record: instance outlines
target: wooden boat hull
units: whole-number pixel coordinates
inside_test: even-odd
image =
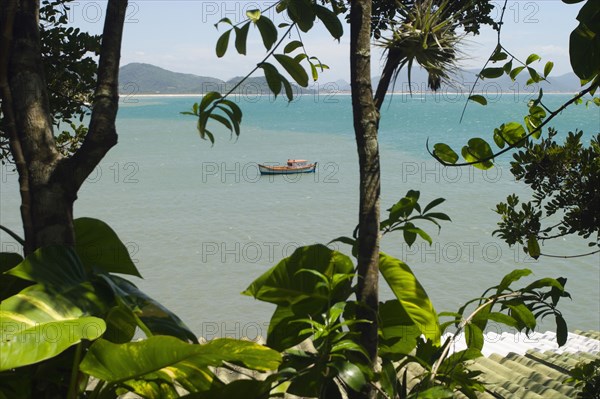
[[[259,170],[262,175],[287,174],[310,173],[314,173],[316,169],[317,163],[313,163],[302,167],[277,166],[270,166],[258,164]]]

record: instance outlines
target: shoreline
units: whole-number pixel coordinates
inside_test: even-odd
[[[193,97],[202,97],[207,93],[181,93],[177,94],[146,93],[135,94],[129,93],[119,93],[119,97],[146,97],[150,98],[169,97],[175,98],[178,97],[184,98]],[[418,96],[429,95],[433,96],[450,94],[455,95],[466,95],[470,93],[464,92],[446,91],[438,93],[429,92],[413,92],[395,91],[387,93],[389,95],[407,95]],[[299,93],[294,96],[302,96],[327,95],[332,96],[351,96],[351,91],[344,91],[320,92],[316,91],[313,93]],[[265,94],[261,93],[230,93],[231,96],[241,95],[252,96],[272,96],[272,93]],[[544,95],[575,95],[579,92],[544,92]],[[474,92],[471,95],[475,94],[484,95],[488,92]],[[538,94],[527,94],[523,93],[522,96],[529,95],[533,96]]]

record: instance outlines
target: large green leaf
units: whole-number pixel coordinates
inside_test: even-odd
[[[279,93],[280,93],[282,86],[281,76],[277,70],[273,65],[269,63],[264,62],[259,64],[259,67],[264,70],[266,80],[269,88],[276,98]]]
[[[589,80],[598,74],[600,62],[600,34],[594,33],[585,23],[580,23],[578,27],[571,33],[569,47],[571,65],[576,75],[582,80]]]
[[[274,56],[279,63],[283,66],[286,71],[300,86],[304,87],[308,87],[308,75],[304,68],[300,65],[298,61],[284,54],[274,54]]]
[[[416,326],[412,319],[406,312],[398,300],[394,299],[381,303],[378,310],[379,314],[379,327],[380,331],[379,348],[379,355],[383,358],[397,360],[409,353],[417,346],[417,340],[421,334],[420,328]]]
[[[80,284],[87,281],[86,273],[83,264],[74,249],[70,247],[56,246],[51,246],[38,249],[28,256],[18,265],[6,272],[6,273],[23,279],[41,284],[52,290],[61,291]]]
[[[16,294],[29,285],[31,285],[31,282],[3,273],[16,266],[23,261],[22,255],[15,253],[2,252],[4,253],[0,253],[0,301],[11,296]]]
[[[337,15],[332,11],[325,7],[319,5],[315,5],[315,9],[316,15],[323,23],[329,32],[334,38],[339,40],[343,34],[343,27]]]
[[[240,28],[235,27],[236,36],[235,43],[236,50],[237,50],[239,54],[246,55],[246,47],[247,37],[250,25],[250,22],[249,22],[245,24]]]
[[[343,254],[332,250],[321,244],[297,248],[291,256],[282,260],[275,266],[256,279],[242,294],[253,296],[257,299],[279,305],[288,306],[308,298],[319,299],[324,301],[328,300],[326,289],[316,285],[323,280],[311,273],[297,273],[302,269],[315,270],[330,278],[335,274],[348,274],[353,272],[352,260]],[[338,286],[339,290],[334,297],[334,301],[345,300],[350,286],[350,280]]]
[[[270,50],[277,40],[277,29],[271,20],[263,15],[255,21],[254,21],[259,31],[264,45],[267,50]]]
[[[74,225],[76,240],[76,250],[83,264],[88,268],[98,268],[108,273],[118,273],[131,275],[141,277],[141,276],[129,254],[126,245],[121,241],[116,233],[104,222],[100,220],[91,218],[79,218],[74,220]]]
[[[301,331],[306,329],[306,323],[292,322],[301,318],[307,318],[308,314],[296,314],[291,306],[283,306],[279,305],[276,309],[273,314],[269,323],[267,335],[267,345],[272,348],[281,351],[296,345],[308,338],[312,334],[308,333],[299,334]],[[323,310],[321,306],[318,311],[319,313]]]
[[[463,158],[468,162],[473,163],[474,167],[485,170],[490,168],[494,165],[490,159],[493,154],[491,148],[488,143],[484,140],[480,138],[473,138],[468,141],[468,145],[463,147],[462,152]]]
[[[315,18],[314,5],[312,1],[308,0],[287,0],[287,6],[288,14],[292,21],[297,23],[300,29],[304,32],[308,32],[312,27],[314,23]]]
[[[455,151],[450,148],[447,144],[442,143],[438,143],[434,145],[434,152],[433,150],[434,155],[444,162],[448,164],[455,164],[458,159],[458,156]]]
[[[431,339],[434,343],[439,344],[441,334],[439,326],[438,316],[426,292],[409,267],[402,261],[387,255],[381,252],[379,266],[381,273],[405,311],[412,321],[421,331],[426,338]]]
[[[0,362],[0,370],[5,370],[39,362],[54,357],[73,345],[77,344],[83,339],[94,340],[103,334],[106,327],[103,320],[95,317],[85,317],[85,313],[62,295],[57,295],[46,292],[41,285],[35,285],[1,302],[0,307],[0,350],[2,354]]]
[[[517,281],[523,277],[530,275],[533,272],[529,269],[515,269],[503,277],[503,278],[497,289],[496,295],[499,295],[505,291],[513,282]]]
[[[225,31],[219,38],[216,45],[216,56],[220,58],[224,56],[226,52],[228,45],[231,32],[234,29],[230,29],[230,30]]]
[[[177,337],[183,340],[188,340],[192,342],[198,342],[196,337],[180,318],[161,304],[141,291],[132,283],[117,276],[109,275],[101,275],[101,277],[111,289],[116,298],[133,311],[143,324],[152,334],[162,334]]]
[[[193,365],[197,368],[214,367],[219,367],[225,362],[236,363],[248,368],[260,371],[267,371],[276,369],[281,364],[281,355],[276,351],[249,341],[243,341],[225,338],[213,340],[206,344],[200,345],[186,343],[176,338],[167,336],[154,336],[145,340],[122,344],[115,344],[102,339],[97,340],[89,349],[87,354],[80,365],[80,369],[94,377],[110,382],[119,382],[146,376],[151,379],[158,372],[173,375],[174,379],[179,380],[179,373],[183,370],[180,365]]]

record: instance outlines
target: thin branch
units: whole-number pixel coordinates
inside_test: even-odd
[[[128,0],[108,0],[106,16],[104,25],[98,70],[98,78],[96,90],[94,96],[94,101],[88,133],[81,147],[65,165],[66,168],[74,168],[74,189],[77,190],[105,155],[117,142],[117,134],[115,125],[119,101],[118,86],[119,65],[124,22]]]
[[[265,62],[275,51],[283,42],[287,36],[296,24],[297,23],[292,23],[276,44],[258,64],[247,74],[231,89],[220,99],[214,102],[213,104],[206,112],[210,114],[217,105],[224,100],[230,95],[255,72],[259,69],[261,64]]]
[[[496,51],[499,45],[500,47],[502,24],[503,26],[503,20],[508,0],[505,0],[501,13],[500,20],[498,24],[497,39],[497,45],[493,51],[492,56]],[[473,85],[470,90],[468,97],[471,97],[480,78],[480,74],[476,74],[476,79]],[[467,98],[467,100],[463,108],[460,119],[459,123],[462,122],[467,107],[469,102]],[[482,70],[486,68],[490,61],[491,55],[490,56],[484,65]]]
[[[470,324],[474,317],[482,310],[489,305],[494,303],[500,300],[509,298],[513,297],[517,297],[521,295],[521,291],[518,291],[499,296],[495,296],[489,299],[476,308],[469,316],[460,323],[455,334],[451,337],[449,342],[446,346],[440,357],[436,361],[433,366],[430,378],[430,381],[434,381],[436,375],[439,368],[448,355],[450,348],[456,340],[458,336],[462,331],[467,324]]]
[[[554,258],[568,259],[582,257],[593,255],[597,253],[600,253],[600,249],[592,252],[583,254],[573,255],[556,255],[540,253],[540,256],[544,256]]]
[[[426,142],[426,149],[430,155],[444,166],[451,166],[456,167],[473,165],[487,162],[517,147],[531,136],[541,131],[543,127],[547,124],[565,109],[596,88],[592,85],[583,90],[574,97],[565,103],[559,108],[545,119],[541,124],[529,133],[514,143],[510,144],[504,149],[496,153],[477,161],[451,164],[444,161],[434,154],[429,147],[429,137]]]

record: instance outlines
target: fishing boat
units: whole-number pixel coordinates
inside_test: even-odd
[[[260,173],[265,175],[270,174],[286,174],[307,173],[311,173],[315,172],[316,167],[318,163],[310,163],[306,160],[296,159],[288,159],[286,165],[280,166],[281,165],[274,166],[258,164],[259,169]]]

